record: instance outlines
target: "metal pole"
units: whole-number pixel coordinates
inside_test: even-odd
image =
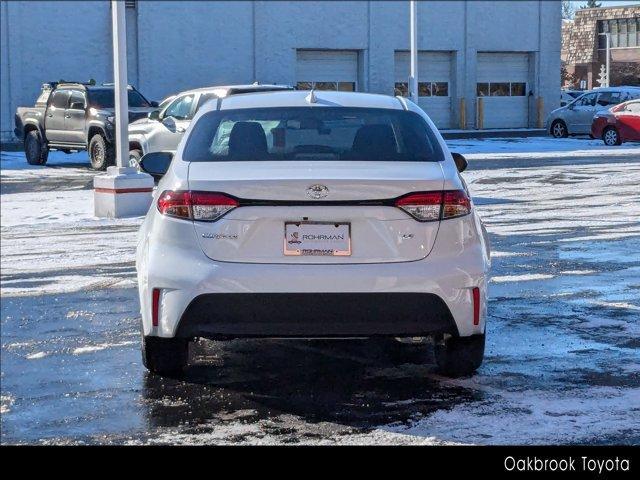
[[[112,26],[113,48],[115,103],[115,126],[116,165],[119,167],[128,167],[128,97],[126,35],[126,28],[125,5],[125,1],[111,0],[112,12]]]
[[[610,88],[610,33],[605,33],[606,43],[606,86]]]
[[[418,104],[418,57],[417,53],[418,48],[417,41],[417,1],[413,0],[410,3],[410,48],[411,68],[409,80],[409,87],[410,97],[414,103]]]

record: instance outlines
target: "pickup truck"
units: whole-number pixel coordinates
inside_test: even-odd
[[[115,115],[114,98],[114,88],[112,84],[96,85],[94,81],[86,83],[61,81],[43,84],[41,93],[33,107],[18,107],[15,116],[15,127],[14,132],[17,138],[23,141],[27,162],[32,165],[44,165],[47,161],[49,150],[57,150],[65,152],[88,150],[92,168],[103,171],[109,165],[114,164],[115,156],[114,119]],[[145,117],[158,107],[158,103],[149,101],[133,87],[128,85],[129,122]]]

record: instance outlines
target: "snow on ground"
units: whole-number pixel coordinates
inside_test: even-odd
[[[77,291],[83,289],[133,285],[133,266],[136,233],[143,217],[128,219],[99,219],[94,216],[92,182],[94,174],[89,168],[85,152],[67,155],[61,152],[51,152],[46,167],[27,165],[22,152],[1,152],[0,157],[0,171],[2,182],[2,194],[0,198],[0,230],[2,237],[2,283],[0,289],[1,296],[29,295]]]
[[[599,139],[577,138],[555,139],[551,137],[531,137],[527,138],[497,138],[475,139],[455,139],[445,140],[451,151],[463,154],[469,159],[528,158],[552,158],[575,157],[589,157],[600,153],[608,155],[640,157],[640,142],[629,142],[620,146],[608,147]]]
[[[435,375],[433,366],[408,358],[386,360],[385,353],[362,345],[323,345],[278,341],[200,345],[201,353],[185,381],[163,380],[143,373],[137,349],[138,308],[134,266],[135,237],[141,218],[117,220],[96,219],[92,212],[91,172],[85,154],[52,153],[48,167],[27,167],[21,153],[0,153],[1,197],[2,390],[1,403],[3,442],[78,443],[252,443],[383,444],[640,443],[640,295],[640,146],[628,144],[611,149],[589,139],[450,140],[446,143],[472,160],[469,171],[463,174],[491,237],[493,250],[486,360],[475,377],[453,380]],[[561,165],[540,165],[526,160],[557,156],[567,159]],[[502,159],[488,168],[473,169],[485,159]],[[571,158],[582,158],[580,166],[572,164]]]

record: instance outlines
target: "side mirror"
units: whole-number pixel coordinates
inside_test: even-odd
[[[452,153],[452,155],[458,171],[461,172],[465,171],[468,166],[468,162],[465,157],[461,154],[457,153]]]
[[[156,101],[152,101],[151,100],[150,105],[155,108],[158,107],[159,107],[159,103]]]
[[[139,162],[141,170],[149,174],[157,180],[161,179],[167,171],[173,158],[173,153],[162,151],[157,152],[151,152],[143,156]]]
[[[74,102],[70,104],[70,109],[77,110],[84,110],[85,108],[85,106],[83,102]]]
[[[149,112],[147,116],[150,120],[160,121],[160,110],[154,110],[150,112]]]

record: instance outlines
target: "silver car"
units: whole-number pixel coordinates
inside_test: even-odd
[[[640,97],[640,87],[612,87],[608,88],[599,88],[584,94],[565,106],[552,111],[546,119],[546,128],[551,135],[556,138],[564,138],[570,135],[590,135],[593,118],[598,112],[608,109],[617,104]]]
[[[232,95],[283,90],[293,90],[293,86],[256,84],[247,85],[235,85],[206,87],[182,92],[165,99],[158,110],[150,112],[146,118],[133,122],[129,126],[129,162],[131,166],[137,166],[142,156],[150,152],[163,151],[175,151],[187,128],[199,108],[211,99],[222,98]]]

